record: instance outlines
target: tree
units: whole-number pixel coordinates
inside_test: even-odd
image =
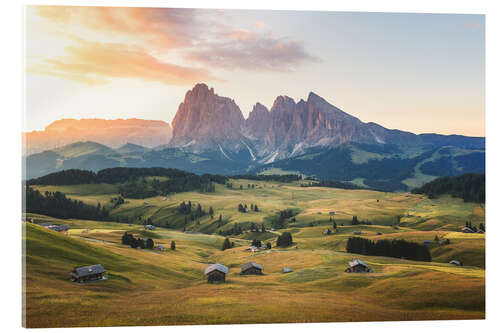
[[[231,248],[231,243],[229,239],[230,238],[225,238],[224,242],[223,242],[221,250],[223,251],[227,249]]]
[[[222,216],[220,213],[218,221],[219,228],[222,224]]]
[[[262,224],[261,227],[261,231],[262,233],[266,232],[264,224]]]
[[[277,246],[284,247],[292,245],[293,241],[292,236],[290,232],[283,232],[277,239]]]
[[[483,223],[480,223],[479,226],[479,230],[482,230],[484,232],[485,231],[485,227]]]
[[[148,238],[146,242],[146,248],[149,248],[150,249],[154,248],[154,241],[150,238]]]
[[[267,249],[271,249],[272,247],[271,243],[269,242],[268,241],[266,245]]]
[[[170,246],[171,250],[176,250],[176,244],[174,240],[172,240]]]
[[[439,240],[439,238],[436,234],[434,240],[434,241],[438,242]]]
[[[337,231],[337,225],[335,221],[333,221],[333,229]]]
[[[354,225],[358,225],[359,223],[357,216],[353,216],[351,224]]]
[[[213,219],[214,211],[212,206],[210,206],[209,211],[210,218]]]

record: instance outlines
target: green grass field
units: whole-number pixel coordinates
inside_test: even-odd
[[[139,200],[126,198],[124,204],[111,211],[112,217],[149,218],[159,227],[149,232],[138,224],[79,220],[63,220],[41,215],[28,214],[36,223],[49,222],[69,225],[68,234],[57,233],[31,223],[25,223],[24,237],[26,244],[26,326],[31,327],[252,323],[458,319],[482,319],[485,315],[484,235],[459,233],[460,227],[470,220],[475,224],[484,223],[484,206],[445,196],[432,200],[420,195],[313,187],[304,188],[295,183],[233,180],[233,190],[217,184],[215,193],[190,192]],[[354,231],[361,231],[361,237],[373,239],[402,239],[419,242],[429,239],[432,262],[419,262],[393,258],[355,255],[345,252],[345,244]],[[269,218],[284,208],[292,208],[300,213],[282,230],[270,230],[264,233],[247,232],[230,238],[236,246],[225,251],[220,250],[224,237],[216,235],[218,215],[223,215],[224,224],[219,230],[225,230],[233,225],[265,224],[269,230]],[[36,186],[42,192],[59,190],[74,199],[105,206],[118,194],[112,185],[92,185],[71,186]],[[69,273],[74,266],[100,263],[108,270],[109,280],[82,285],[70,282]],[[186,232],[182,232],[183,215],[176,210],[181,201],[189,201],[202,204],[204,210],[211,206],[215,209],[214,220],[207,215],[186,225]],[[168,248],[165,252],[132,248],[121,244],[121,237],[125,231],[144,237],[149,237]],[[203,274],[205,267],[214,262],[224,263],[230,268],[226,284],[208,284]],[[368,262],[374,273],[351,274],[343,272],[354,257]],[[240,267],[249,260],[264,265],[264,276],[240,276]],[[272,243],[273,249],[255,253],[246,251],[253,238]],[[291,231],[295,244],[287,248],[276,247],[276,237],[283,231]],[[260,212],[239,213],[237,209],[238,203],[258,204]],[[325,230],[332,227],[330,212],[334,212],[339,232],[326,236]],[[349,225],[353,215],[372,225]],[[447,263],[454,259],[462,261],[465,266],[457,267]],[[449,239],[451,244],[445,245],[434,241],[436,235],[439,240]],[[293,267],[293,273],[282,274],[282,267]],[[176,251],[169,250],[172,239],[176,244]],[[246,184],[254,184],[254,189],[248,189]],[[399,219],[400,223],[396,230],[393,226]]]

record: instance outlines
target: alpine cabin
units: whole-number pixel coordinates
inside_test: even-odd
[[[218,263],[208,266],[205,270],[205,274],[207,277],[207,281],[211,283],[218,283],[225,282],[225,277],[229,270],[228,267]]]
[[[104,274],[106,271],[100,263],[95,265],[75,267],[70,273],[73,282],[81,283],[98,281],[107,280]]]
[[[371,268],[365,263],[362,261],[358,259],[356,259],[349,262],[349,267],[344,271],[350,273],[368,272],[372,272]]]
[[[259,264],[252,262],[251,262],[244,264],[241,268],[241,274],[244,275],[262,275],[263,266]]]

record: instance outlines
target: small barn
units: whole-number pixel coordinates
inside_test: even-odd
[[[241,274],[246,275],[251,275],[249,274],[258,275],[262,275],[263,266],[254,262],[250,262],[245,264],[241,267]]]
[[[368,272],[372,272],[371,268],[365,263],[362,261],[358,259],[355,259],[349,262],[349,267],[344,271],[349,273]]]
[[[156,228],[152,225],[148,224],[149,225],[145,225],[145,229],[149,230],[153,230]]]
[[[293,269],[288,267],[285,267],[282,269],[283,273],[288,273],[293,272]]]
[[[95,264],[95,265],[75,267],[70,273],[73,282],[81,283],[99,281],[106,280],[106,276],[104,274],[106,271],[101,264]]]
[[[456,266],[462,266],[462,263],[459,261],[457,260],[453,260],[448,263]]]
[[[225,278],[229,271],[228,267],[218,263],[208,266],[205,270],[205,274],[207,277],[207,281],[213,283],[225,282]]]
[[[354,231],[353,234],[356,235],[361,235],[361,231]]]

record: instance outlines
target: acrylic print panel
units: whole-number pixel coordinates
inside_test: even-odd
[[[24,318],[26,327],[50,327],[426,320],[485,319],[485,258],[484,15],[238,10],[32,6],[26,8],[26,120],[24,126],[25,197],[24,228]]]

